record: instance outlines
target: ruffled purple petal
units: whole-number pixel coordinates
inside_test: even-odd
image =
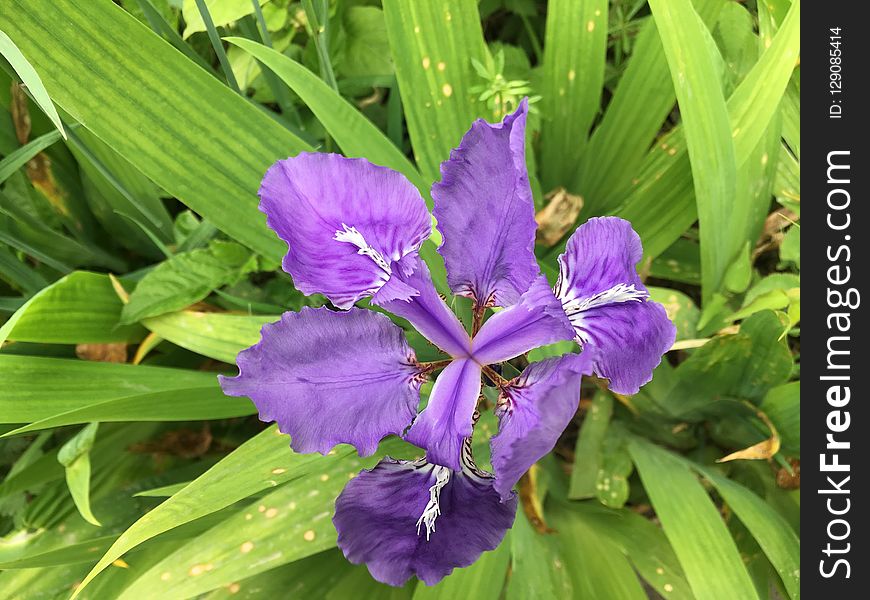
[[[401,276],[401,282],[411,287],[416,292],[410,299],[381,302],[380,306],[391,313],[406,319],[426,338],[446,353],[454,357],[466,357],[470,354],[471,339],[460,321],[438,294],[431,279],[427,266],[421,259],[417,258],[411,274]]]
[[[603,306],[587,310],[572,319],[579,342],[584,349],[583,353],[590,356],[595,374],[608,379],[610,389],[618,393],[628,395],[637,393],[640,387],[651,380],[653,371],[661,361],[662,357],[674,343],[676,330],[661,304],[651,301],[643,301]]]
[[[525,161],[525,130],[528,107],[524,99],[517,110],[497,125],[478,119],[441,167],[442,180],[432,186],[433,212],[444,241],[438,249],[445,260],[449,285],[455,294],[470,297],[482,306],[511,306],[526,291],[539,271],[533,252],[535,232],[534,208]]]
[[[620,285],[631,286],[642,292],[647,292],[636,270],[636,266],[643,256],[641,240],[628,221],[617,217],[597,217],[590,219],[576,229],[568,241],[565,252],[559,256],[560,274],[556,292],[559,297],[589,298]]]
[[[428,585],[434,585],[456,568],[472,565],[483,552],[496,549],[513,523],[517,505],[516,497],[502,502],[494,490],[492,477],[477,470],[450,471],[424,461],[397,461],[387,457],[371,470],[365,470],[349,482],[336,501],[336,512],[333,520],[338,534],[338,545],[348,560],[356,564],[365,563],[374,579],[395,586],[401,586],[414,574]],[[435,517],[430,530],[421,518],[424,513]]]
[[[496,476],[495,489],[505,501],[512,497],[512,489],[526,471],[540,459],[553,449],[558,439],[576,412],[579,403],[581,376],[590,372],[589,358],[583,355],[567,354],[561,357],[549,359],[529,365],[517,379],[502,393],[497,410],[499,417],[499,432],[491,441],[492,463]]]
[[[632,394],[652,378],[652,371],[660,363],[662,355],[672,346],[677,331],[660,304],[652,302],[636,271],[636,266],[642,257],[641,241],[628,221],[614,217],[592,218],[577,229],[568,242],[565,253],[559,257],[560,274],[556,292],[575,332],[575,338],[592,359],[595,374],[610,379],[610,388],[617,393]]]
[[[488,319],[473,340],[473,357],[482,364],[491,364],[508,360],[538,347],[564,340],[571,340],[574,336],[574,331],[559,301],[549,287],[544,276],[539,276],[528,290],[521,297],[518,303],[497,313]]]
[[[221,386],[227,395],[249,397],[257,407],[261,421],[277,421],[280,431],[290,434],[292,448],[299,453],[316,452],[326,453],[338,443],[353,444],[363,457],[373,454],[382,438],[390,434],[400,435],[414,418],[419,402],[420,370],[415,364],[415,356],[405,339],[402,330],[383,315],[357,308],[342,313],[306,307],[299,313],[285,312],[279,321],[263,326],[261,342],[239,353],[237,361],[241,373],[235,377],[220,377]]]
[[[264,177],[260,189],[260,208],[267,216],[267,223],[289,247],[283,261],[283,269],[293,277],[295,287],[306,295],[321,293],[340,308],[348,308],[358,300],[375,294],[391,281],[396,262],[409,255],[414,255],[430,233],[431,223],[425,204],[417,189],[400,173],[373,164],[363,159],[350,159],[334,154],[303,153],[273,164]],[[412,288],[393,285],[386,296],[407,298],[413,292]]]
[[[407,441],[427,451],[427,455],[432,462],[457,470],[461,469],[461,456],[464,440],[472,435],[474,412],[481,388],[481,370],[479,365],[470,359],[460,359],[454,361],[441,372],[436,380],[430,395],[428,405],[418,416],[405,436]]]

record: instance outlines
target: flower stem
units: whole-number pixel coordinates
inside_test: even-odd
[[[510,385],[510,381],[506,379],[496,372],[491,366],[486,365],[482,367],[482,370],[487,376],[497,387],[501,388],[505,388]]]
[[[486,308],[485,306],[480,306],[475,303],[473,311],[472,337],[476,336],[480,329],[483,323],[483,319],[485,314]]]
[[[449,365],[452,361],[452,359],[447,359],[443,360],[428,362],[420,362],[416,365],[421,369],[422,373],[427,374],[437,370],[442,369]]]

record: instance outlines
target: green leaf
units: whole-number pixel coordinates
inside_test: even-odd
[[[600,539],[607,539],[618,547],[629,560],[636,571],[663,597],[675,600],[695,600],[693,596],[679,562],[662,530],[651,521],[628,509],[618,510],[607,509],[592,502],[581,502],[572,504],[576,517],[593,530],[593,535]]]
[[[202,475],[140,519],[124,532],[85,578],[75,592],[73,598],[83,591],[93,578],[126,552],[161,533],[222,509],[259,492],[299,478],[320,466],[320,457],[316,455],[298,455],[289,450],[287,438],[279,433],[276,427],[272,426],[243,444]],[[174,565],[185,574],[193,565]],[[348,449],[342,449],[337,454],[345,458],[352,452]],[[247,533],[247,528],[236,525],[235,532]],[[240,546],[236,546],[234,556],[238,555]],[[258,512],[258,517],[265,520],[265,515]]]
[[[596,482],[596,498],[604,505],[610,508],[622,508],[628,500],[630,491],[628,479],[634,469],[631,459],[625,447],[625,437],[614,428],[610,428],[603,441],[600,453],[600,465]]]
[[[616,600],[643,600],[647,597],[630,563],[621,550],[606,537],[597,536],[575,512],[559,505],[559,509],[549,510],[549,518],[557,530],[562,553],[567,561],[566,568],[571,578],[574,598],[604,598]]]
[[[629,442],[629,449],[647,493],[695,596],[699,598],[716,598],[721,596],[722,590],[728,590],[729,597],[758,600],[758,595],[734,542],[717,509],[698,480],[680,458],[648,442],[635,438]]]
[[[207,297],[214,289],[237,282],[243,275],[256,269],[256,260],[246,248],[234,243],[215,240],[206,248],[178,254],[160,264],[139,282],[122,311],[122,323],[128,324],[176,310],[182,309]]]
[[[140,325],[120,325],[121,310],[123,305],[107,276],[88,272],[73,272],[37,293],[12,315],[0,329],[0,345],[5,339],[27,342],[69,344],[133,342],[141,340],[146,332]]]
[[[251,0],[205,0],[208,11],[216,27],[227,25],[254,12],[254,8]],[[183,33],[183,38],[186,39],[194,33],[206,31],[206,27],[199,11],[195,0],[184,0],[182,6],[182,14],[186,26]],[[269,0],[258,0],[261,6],[269,2]]]
[[[62,446],[58,452],[57,460],[65,469],[66,482],[76,507],[83,518],[88,522],[97,526],[101,525],[91,510],[90,501],[91,468],[90,457],[90,452],[95,440],[99,423],[94,422],[89,424]]]
[[[545,191],[559,186],[569,186],[583,156],[590,127],[600,108],[607,48],[608,0],[557,0],[548,2],[543,65],[541,148],[541,176]]]
[[[713,469],[692,465],[694,469],[710,481],[733,512],[748,529],[761,547],[779,575],[791,599],[796,600],[800,599],[800,541],[786,520],[760,497],[739,484],[719,474]]]
[[[613,409],[613,397],[608,393],[603,391],[596,394],[590,406],[580,430],[575,449],[575,456],[580,458],[575,460],[571,476],[569,494],[570,499],[592,498],[596,496],[598,474],[601,462],[601,447],[608,429]]]
[[[97,219],[118,242],[124,246],[153,258],[163,257],[162,253],[157,252],[148,236],[131,218],[143,224],[147,231],[165,243],[172,241],[172,219],[161,201],[157,187],[135,169],[131,164],[88,131],[81,129],[70,136],[69,147],[81,170],[83,186],[89,206]]]
[[[484,40],[476,2],[472,0],[432,0],[425,2],[407,2],[403,0],[386,0],[383,4],[389,40],[415,158],[422,174],[429,182],[439,179],[439,164],[448,158],[451,149],[457,146],[474,119],[483,115],[484,105],[476,101],[470,90],[478,80],[472,65],[472,59],[485,63],[488,55]]]
[[[307,69],[287,56],[265,46],[244,38],[231,37],[226,40],[246,51],[271,70],[295,92],[310,109],[347,156],[352,157],[364,157],[376,164],[388,167],[402,173],[417,186],[424,198],[428,196],[429,181],[424,180],[414,166],[394,144],[371,122],[353,106]]]
[[[496,549],[483,553],[479,559],[472,565],[466,568],[455,570],[435,586],[427,586],[422,582],[417,583],[412,600],[434,600],[445,599],[449,600],[463,597],[478,600],[498,600],[501,595],[511,555],[510,533],[508,533]]]
[[[383,11],[375,6],[356,6],[350,5],[343,11],[342,18],[346,38],[344,50],[338,70],[340,74],[346,77],[388,76],[394,74]]]
[[[601,121],[591,137],[583,160],[579,165],[572,185],[585,197],[585,213],[592,215],[608,213],[618,206],[632,186],[632,179],[636,177],[649,149],[674,106],[676,99],[659,33],[653,19],[648,19],[639,32],[634,48]],[[708,27],[715,22],[723,3],[718,0],[695,0],[694,7]],[[645,246],[650,242],[644,237]]]
[[[66,0],[18,0],[0,3],[0,18],[7,33],[35,65],[55,102],[152,181],[232,237],[270,259],[280,260],[287,248],[265,225],[263,216],[257,209],[256,190],[264,172],[274,161],[311,148],[263,112],[226,87],[112,2],[105,0],[83,3]],[[62,37],[57,35],[56,23],[67,24]]]
[[[681,127],[677,127],[650,152],[633,188],[624,200],[624,205],[614,213],[632,222],[642,239],[646,256],[656,256],[676,240],[698,217],[695,205],[691,171]],[[758,142],[768,131],[768,125],[775,115],[799,50],[800,4],[795,1],[785,22],[770,46],[728,100],[728,109],[738,166],[748,159]]]
[[[38,154],[53,144],[60,139],[61,135],[60,131],[55,130],[45,134],[33,140],[4,157],[0,162],[0,185],[4,182],[14,173]]]
[[[566,560],[562,553],[557,537],[552,535],[542,535],[536,532],[529,522],[523,510],[518,510],[510,535],[512,560],[511,565],[511,575],[507,583],[506,600],[523,600],[536,597],[545,598],[572,598],[572,587],[571,578],[566,569]]]
[[[11,569],[31,569],[43,567],[54,567],[72,564],[91,562],[109,547],[116,536],[102,536],[67,545],[51,550],[27,555],[5,562],[0,562],[0,569],[4,570]]]
[[[650,268],[649,275],[656,278],[696,285],[700,285],[700,261],[698,244],[684,239],[679,239],[653,260]]]
[[[260,338],[260,330],[264,324],[278,320],[280,316],[253,316],[217,313],[186,311],[179,311],[146,319],[142,322],[148,329],[162,338],[186,349],[223,362],[234,363],[238,352],[255,344]]]
[[[780,248],[780,258],[784,261],[794,263],[800,270],[800,227],[793,225],[786,233],[782,241]]]
[[[215,589],[201,598],[208,600],[255,600],[265,597],[283,597],[290,588],[301,598],[321,599],[326,600],[326,594],[330,591],[352,571],[362,569],[370,583],[374,583],[364,566],[352,567],[336,548],[239,580],[237,584]],[[356,598],[361,586],[357,586],[350,595]],[[334,600],[348,597],[347,593]]]
[[[781,289],[773,289],[757,297],[738,311],[729,316],[727,320],[732,321],[740,320],[764,310],[775,310],[787,307],[790,301],[787,292]]]
[[[191,597],[237,581],[242,578],[318,553],[335,545],[336,534],[332,519],[335,499],[351,475],[356,475],[361,467],[360,460],[345,448],[332,456],[303,458],[305,467],[298,464],[299,456],[292,453],[286,445],[286,436],[275,436],[271,430],[263,433],[284,442],[283,453],[273,456],[271,462],[261,460],[249,466],[239,466],[245,470],[256,469],[259,476],[270,475],[276,483],[284,484],[273,491],[238,508],[227,518],[166,556],[138,578],[124,593],[124,598],[139,598],[158,587],[173,597]],[[212,487],[237,499],[238,483],[212,481]],[[296,473],[292,479],[272,474],[276,464]],[[181,495],[190,500],[186,492],[200,480],[196,480],[161,506],[165,506]],[[265,489],[255,478],[247,477],[260,489]],[[201,514],[203,507],[197,506],[196,512]],[[136,525],[118,540],[123,540]]]
[[[775,313],[767,310],[753,315],[743,322],[738,333],[716,337],[699,348],[676,369],[678,383],[666,396],[666,402],[675,415],[687,418],[723,398],[735,398],[753,400],[760,400],[770,388],[786,382],[792,370],[792,358],[786,342],[780,338],[784,326]]]
[[[57,129],[59,134],[66,139],[66,135],[60,118],[51,98],[37,72],[24,55],[7,34],[0,30],[0,53],[9,63],[21,79],[35,101],[52,122]],[[5,180],[4,176],[0,181]]]
[[[432,180],[421,175],[399,149],[371,122],[315,75],[291,59],[269,48],[246,39],[232,37],[227,40],[247,51],[270,69],[299,95],[339,145],[346,156],[364,157],[376,164],[391,168],[404,174],[418,189],[431,208],[429,189]],[[429,266],[437,288],[443,293],[447,293],[446,278],[442,259],[435,249],[435,244],[441,240],[434,228],[432,237],[424,243],[420,253]]]
[[[4,383],[4,393],[0,399],[0,423],[35,423],[31,426],[5,434],[9,435],[27,430],[88,421],[183,420],[223,418],[248,414],[254,411],[249,401],[222,396],[215,374],[178,369],[27,356],[2,355],[0,359],[0,375]]]
[[[651,0],[650,7],[662,39],[677,97],[691,163],[701,238],[702,288],[705,302],[722,287],[726,269],[736,257],[743,240],[732,235],[731,228],[722,227],[722,223],[729,222],[740,224],[745,222],[747,209],[734,203],[737,167],[727,107],[718,77],[713,54],[709,52],[708,31],[688,0],[677,0],[670,2]]]
[[[700,312],[692,299],[682,292],[673,289],[650,286],[648,290],[650,294],[650,299],[663,305],[669,318],[677,328],[676,340],[691,339],[697,337],[697,327],[700,316]]]
[[[771,389],[764,398],[759,408],[772,421],[781,437],[782,449],[787,452],[792,452],[796,455],[800,455],[800,381],[794,381]]]

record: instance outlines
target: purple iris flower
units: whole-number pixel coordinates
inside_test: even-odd
[[[282,266],[303,294],[323,293],[338,310],[305,308],[263,328],[261,341],[238,355],[239,376],[220,379],[226,394],[251,397],[263,421],[276,421],[296,452],[327,452],[338,443],[353,444],[362,456],[372,455],[383,437],[396,434],[425,450],[425,458],[415,461],[384,459],[349,482],[337,500],[334,519],[340,548],[352,563],[366,563],[374,579],[397,586],[415,575],[429,585],[498,546],[515,518],[517,499],[513,487],[530,466],[550,451],[577,410],[582,376],[592,374],[609,379],[612,390],[630,395],[651,378],[652,371],[675,340],[675,330],[661,305],[651,301],[634,268],[642,256],[640,240],[627,221],[616,218],[592,218],[574,232],[560,261],[559,281],[553,291],[541,274],[533,252],[535,236],[534,208],[525,161],[526,100],[498,125],[477,120],[442,167],[442,180],[433,186],[434,212],[443,241],[438,250],[444,259],[451,292],[474,300],[474,322],[471,336],[436,291],[418,251],[430,233],[431,220],[419,191],[401,174],[365,161],[328,154],[302,154],[276,163],[267,172],[260,187],[261,208],[269,225],[289,246]],[[491,441],[493,475],[475,466],[470,443],[484,374],[499,387],[499,433]],[[504,380],[492,366],[544,345],[574,338],[583,350],[531,364],[514,380]],[[410,323],[450,359],[428,363],[418,362],[400,327],[383,314],[352,306],[363,298]],[[421,384],[440,369],[425,409],[418,413]],[[486,308],[502,308],[484,322]]]

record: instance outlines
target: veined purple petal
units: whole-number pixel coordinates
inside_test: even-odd
[[[480,306],[511,306],[529,286],[539,271],[533,252],[536,227],[533,202],[525,160],[525,130],[528,107],[525,98],[517,110],[497,125],[478,119],[441,167],[442,180],[432,186],[433,212],[444,241],[438,249],[445,260],[449,285],[455,294],[473,298]]]
[[[334,522],[338,535],[338,545],[348,560],[356,564],[365,563],[374,579],[395,586],[401,586],[414,574],[428,585],[433,585],[452,572],[454,568],[470,566],[483,552],[497,548],[515,518],[517,499],[509,497],[503,503],[493,488],[493,477],[474,469],[454,471],[423,461],[397,461],[387,457],[371,470],[365,470],[349,482],[337,500]]]
[[[663,307],[651,300],[635,269],[642,256],[641,242],[628,221],[614,217],[592,218],[577,229],[568,242],[565,253],[559,257],[560,273],[556,293],[574,329],[575,338],[592,359],[595,374],[610,379],[610,388],[617,393],[632,394],[652,378],[652,371],[660,363],[662,355],[672,346],[676,332]]]
[[[640,387],[652,379],[652,372],[661,361],[662,357],[674,343],[676,331],[663,306],[653,301],[644,301],[608,305],[586,310],[572,319],[584,354],[589,354],[595,374],[608,379],[610,389],[618,393],[628,395],[637,393]]]
[[[459,359],[454,361],[441,372],[436,380],[430,395],[428,405],[418,416],[404,437],[407,441],[427,451],[427,455],[431,461],[457,471],[461,469],[461,456],[464,440],[472,435],[474,411],[481,388],[481,370],[479,365],[470,359]]]
[[[553,449],[558,439],[576,412],[579,403],[581,376],[590,373],[590,361],[585,355],[567,354],[561,357],[549,359],[529,365],[517,379],[502,393],[497,410],[499,417],[499,432],[491,441],[492,463],[496,476],[495,489],[504,500],[512,497],[512,489],[526,471],[541,458]]]
[[[411,275],[400,275],[400,281],[415,290],[415,294],[407,300],[396,300],[379,303],[382,308],[409,321],[422,335],[446,353],[454,357],[467,357],[470,351],[471,339],[460,321],[438,294],[431,279],[427,266],[421,259],[415,258],[416,265],[409,268]]]
[[[481,364],[491,364],[508,360],[537,347],[574,338],[574,331],[559,301],[549,287],[544,276],[539,276],[525,293],[521,297],[518,303],[497,313],[488,319],[473,340],[472,349],[474,358]]]
[[[360,299],[375,294],[391,281],[396,262],[409,255],[414,255],[430,233],[431,223],[423,200],[416,188],[400,173],[373,164],[363,159],[351,159],[333,154],[302,153],[297,156],[279,161],[267,171],[260,188],[260,208],[267,216],[267,223],[289,247],[283,261],[283,269],[293,277],[295,287],[306,295],[321,293],[340,308],[347,308]],[[409,297],[413,289],[394,284],[386,295],[390,298]]]
[[[420,370],[415,364],[415,355],[405,340],[402,330],[383,315],[357,308],[342,313],[306,307],[299,313],[285,312],[280,321],[263,326],[261,342],[239,353],[237,361],[241,373],[234,378],[221,377],[220,382],[226,395],[250,397],[258,409],[261,421],[277,421],[280,431],[290,434],[292,448],[298,452],[327,452],[338,443],[353,444],[363,457],[374,453],[380,440],[390,434],[400,435],[414,418],[419,402]]]

